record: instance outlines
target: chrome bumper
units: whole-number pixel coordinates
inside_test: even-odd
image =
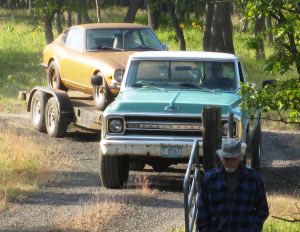
[[[102,155],[118,156],[122,155],[145,156],[163,157],[170,158],[186,158],[190,157],[194,141],[194,140],[181,141],[171,140],[151,140],[147,141],[131,140],[106,140],[104,139],[100,141],[100,147]],[[182,154],[179,156],[164,156],[162,151],[164,147],[180,147],[182,150]],[[203,157],[203,141],[199,139],[199,155]],[[244,156],[246,148],[246,144],[242,142],[242,153]]]

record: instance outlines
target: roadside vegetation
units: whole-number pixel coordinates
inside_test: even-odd
[[[26,10],[0,10],[0,112],[19,112],[25,109],[25,104],[17,101],[17,93],[21,90],[30,90],[34,85],[46,85],[45,72],[40,65],[42,51],[45,44],[44,32],[40,21],[28,14]],[[4,207],[8,201],[21,197],[36,191],[48,169],[47,149],[36,143],[29,138],[12,131],[0,131],[0,209]],[[250,34],[239,32],[239,19],[235,17],[233,23],[233,35],[236,54],[242,59],[248,80],[260,87],[264,79],[275,79],[280,80],[298,78],[295,69],[282,74],[267,74],[263,71],[265,62],[256,60],[255,50],[249,49]],[[300,231],[300,223],[294,223],[270,217],[276,215],[284,218],[292,212],[299,213],[299,196],[295,194],[290,196],[277,195],[267,196],[271,206],[271,215],[265,224],[264,231]],[[99,220],[116,216],[116,212],[110,211],[110,207],[122,211],[124,204],[118,204],[113,207],[109,204],[104,202],[95,204],[92,209],[86,206],[79,208],[77,217],[62,229],[66,229],[70,226],[75,229],[90,228],[91,224],[96,224],[94,220]],[[181,25],[186,40],[187,50],[202,50],[203,23],[197,22],[186,22]],[[167,44],[170,50],[179,50],[179,46],[174,29],[168,26],[157,29],[156,33],[161,41]],[[103,22],[108,21],[113,17],[116,21],[121,21],[121,15],[125,12],[117,8],[108,8],[101,11]],[[149,180],[141,180],[141,194],[153,194],[149,189]],[[140,10],[136,17],[136,22],[145,24],[147,20],[146,12]],[[267,123],[268,128],[279,129],[278,123]],[[271,54],[272,50],[271,46],[265,46],[266,57]],[[91,13],[91,18],[96,17],[94,13]],[[179,228],[173,231],[185,231]],[[289,129],[294,127],[286,126],[285,128]],[[94,212],[98,212],[96,218]]]

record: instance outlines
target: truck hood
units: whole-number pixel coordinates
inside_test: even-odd
[[[115,101],[107,108],[106,113],[135,113],[139,114],[144,113],[167,114],[198,114],[202,112],[202,108],[206,106],[221,106],[222,114],[226,114],[230,112],[240,115],[240,112],[238,106],[241,100],[241,98],[238,92],[226,92],[182,91],[170,90],[162,91],[164,90],[132,89],[126,89],[126,91],[120,93]]]

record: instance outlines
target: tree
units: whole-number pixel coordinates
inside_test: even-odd
[[[274,53],[267,59],[265,69],[272,73],[278,73],[282,74],[291,69],[295,68],[297,72],[298,76],[289,80],[278,82],[273,81],[263,89],[259,89],[251,84],[242,85],[241,93],[244,99],[242,104],[243,108],[256,110],[261,109],[265,112],[275,111],[280,121],[287,123],[300,123],[300,4],[299,0],[245,0],[241,1],[246,5],[247,13],[247,18],[253,22],[257,20],[255,16],[260,15],[263,17],[271,17],[275,25],[272,29],[272,33],[274,36],[273,44]]]
[[[233,39],[232,34],[232,24],[231,20],[232,4],[230,1],[221,1],[207,0],[205,12],[205,23],[203,45],[203,49],[207,51],[216,51],[234,53]]]
[[[123,21],[126,22],[130,23],[134,22],[135,17],[138,9],[142,7],[143,5],[143,0],[129,0],[129,6],[125,17]]]

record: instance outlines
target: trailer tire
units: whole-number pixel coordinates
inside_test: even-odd
[[[260,166],[261,156],[261,126],[259,123],[253,134],[252,141],[251,161],[251,167],[254,169],[259,170]]]
[[[53,60],[49,65],[47,75],[48,86],[54,89],[59,89],[65,91],[67,91],[67,89],[63,84],[61,80],[61,77],[57,66],[55,62]]]
[[[48,98],[48,96],[42,92],[40,91],[36,91],[33,95],[31,102],[31,109],[30,107],[31,115],[31,120],[34,128],[38,130],[40,132],[47,132],[45,122],[45,108]]]
[[[68,123],[61,118],[58,110],[58,105],[56,99],[53,97],[51,97],[48,101],[46,106],[45,115],[45,121],[47,132],[50,136],[58,138],[64,137],[65,134],[67,129]]]
[[[119,189],[123,187],[126,182],[127,182],[129,174],[129,161],[128,156],[115,156],[103,155],[100,150],[100,176],[102,183],[103,186],[107,188],[115,189]]]

